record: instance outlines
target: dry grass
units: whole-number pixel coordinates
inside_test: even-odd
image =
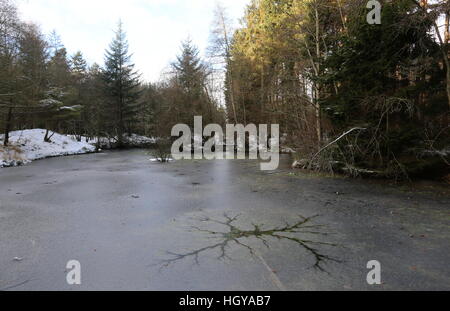
[[[25,162],[26,160],[23,154],[23,151],[17,146],[11,145],[6,147],[4,146],[0,146],[0,159],[6,162],[6,163],[13,162],[19,163],[21,162]]]

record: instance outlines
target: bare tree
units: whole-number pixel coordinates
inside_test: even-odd
[[[225,79],[226,87],[229,91],[230,100],[234,122],[238,123],[236,108],[236,103],[234,90],[233,65],[231,60],[232,30],[231,22],[227,15],[226,8],[219,3],[216,3],[216,7],[214,13],[214,20],[211,33],[211,43],[209,49],[209,53],[210,57],[222,60],[221,61],[222,72],[224,64],[226,67]]]
[[[417,5],[418,9],[422,11],[422,12],[428,20],[432,22],[437,40],[438,40],[440,53],[441,53],[444,64],[446,68],[446,89],[449,107],[450,107],[450,53],[449,49],[450,35],[449,27],[450,21],[450,0],[437,0],[433,1],[425,0],[411,0]],[[440,21],[443,21],[444,25],[439,25]],[[440,30],[444,26],[444,31]]]

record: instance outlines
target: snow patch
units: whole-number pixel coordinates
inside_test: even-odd
[[[149,147],[156,144],[158,140],[157,138],[154,138],[133,134],[131,135],[124,135],[123,140],[126,147],[137,148],[142,148]],[[82,141],[87,142],[92,145],[95,146],[99,145],[101,149],[110,150],[108,149],[113,149],[117,148],[118,137],[108,137],[90,138],[83,136],[78,137]],[[77,137],[73,135],[68,136],[77,141]]]
[[[154,163],[159,162],[159,163],[170,162],[174,161],[174,159],[170,158],[164,160],[166,161],[164,161],[160,158],[152,158],[151,157],[150,162]]]
[[[156,144],[157,140],[156,138],[152,138],[144,136],[137,135],[135,134],[130,135],[132,136],[126,135],[124,137],[125,143],[130,146],[133,147],[139,147],[148,145],[152,145]]]
[[[9,145],[8,147],[0,146],[0,167],[12,166],[16,166],[28,163],[35,160],[53,157],[71,155],[83,154],[95,152],[95,147],[88,143],[76,141],[74,138],[56,133],[51,138],[51,143],[44,142],[44,137],[47,130],[41,129],[33,129],[27,130],[10,132]],[[0,139],[2,139],[4,135],[0,135]]]

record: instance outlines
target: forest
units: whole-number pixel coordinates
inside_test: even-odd
[[[203,54],[189,38],[181,43],[180,52],[159,81],[144,81],[133,63],[132,52],[127,43],[126,26],[119,22],[110,46],[106,47],[104,64],[88,64],[81,51],[70,56],[56,31],[45,35],[37,25],[21,21],[14,0],[0,0],[0,132],[4,133],[3,146],[9,146],[8,133],[16,130],[42,128],[48,130],[43,140],[50,141],[54,132],[88,138],[108,137],[117,140],[117,147],[126,147],[123,137],[133,133],[150,137],[168,138],[174,124],[184,123],[193,126],[194,116],[202,116],[205,123],[230,124],[280,124],[283,145],[294,151],[297,168],[359,176],[406,179],[419,177],[449,179],[450,131],[450,3],[443,0],[381,0],[381,24],[367,23],[368,0],[252,0],[236,30],[232,25],[225,7],[218,5],[214,15],[209,48]]]

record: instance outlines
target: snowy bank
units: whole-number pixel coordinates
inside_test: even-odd
[[[125,134],[123,138],[123,142],[126,148],[149,148],[153,146],[157,143],[158,139],[134,134],[131,135]],[[78,140],[77,140],[77,136],[69,135],[70,138],[76,141],[80,141],[87,142],[94,146],[98,145],[100,149],[111,150],[109,149],[114,149],[118,147],[118,137],[108,137],[92,138],[88,138],[84,136],[78,136]]]
[[[83,154],[95,152],[95,147],[89,143],[83,142],[79,142],[70,137],[56,133],[51,137],[51,143],[44,142],[44,138],[46,130],[42,129],[34,129],[28,130],[10,132],[9,145],[8,147],[0,146],[0,167],[16,166],[28,163],[35,160],[52,157],[72,155]],[[0,139],[3,141],[4,135],[0,135]]]
[[[132,147],[143,147],[150,146],[156,144],[157,140],[156,138],[151,138],[134,134],[130,135],[132,136],[126,135],[125,135],[124,139],[127,146]]]

